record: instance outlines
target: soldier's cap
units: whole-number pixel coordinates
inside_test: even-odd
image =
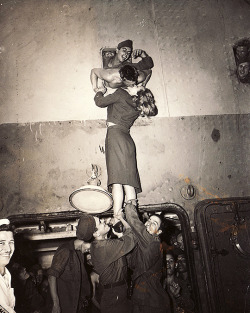
[[[92,237],[94,232],[95,232],[96,224],[94,217],[88,214],[82,214],[79,220],[76,231],[76,235],[78,239],[85,241],[89,241]]]
[[[120,49],[123,47],[127,47],[131,48],[132,51],[133,49],[133,41],[128,39],[128,40],[123,41],[118,44],[117,48]]]

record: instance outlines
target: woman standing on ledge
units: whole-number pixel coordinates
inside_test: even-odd
[[[153,116],[158,113],[152,93],[148,89],[139,91],[137,86],[138,72],[133,66],[125,65],[118,71],[125,87],[118,88],[114,93],[104,97],[106,90],[105,88],[99,88],[94,99],[97,106],[102,108],[107,107],[107,133],[105,143],[105,151],[108,180],[108,187],[112,187],[112,194],[114,203],[113,206],[115,222],[119,222],[116,216],[121,214],[124,200],[124,192],[126,197],[126,201],[136,198],[137,193],[141,192],[141,185],[137,165],[135,144],[130,134],[130,129],[137,118],[141,115]]]

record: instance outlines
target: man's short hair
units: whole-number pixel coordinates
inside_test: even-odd
[[[135,67],[134,67],[130,65],[124,65],[124,66],[120,68],[119,72],[122,79],[126,79],[130,81],[133,81],[137,83],[139,75],[139,74]]]

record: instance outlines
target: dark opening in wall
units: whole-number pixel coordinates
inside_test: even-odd
[[[238,78],[240,82],[245,83],[250,83],[250,39],[248,38],[243,38],[235,43],[233,47],[234,54],[235,58],[236,68],[236,73]]]

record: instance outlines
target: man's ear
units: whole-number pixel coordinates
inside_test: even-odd
[[[118,53],[119,49],[117,47],[116,50],[116,55]]]
[[[162,232],[162,230],[158,230],[157,233],[157,235],[160,235]]]

